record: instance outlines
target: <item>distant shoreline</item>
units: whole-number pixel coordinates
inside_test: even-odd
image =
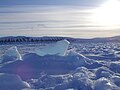
[[[10,36],[6,37],[2,37],[0,38],[0,42],[1,46],[3,44],[16,44],[31,43],[46,43],[55,42],[66,39],[67,40],[74,43],[78,43],[89,42],[120,42],[120,36],[111,37],[101,38],[94,38],[90,39],[78,38],[65,37],[61,37],[53,36],[55,37],[50,36],[38,37],[33,37],[19,36]]]

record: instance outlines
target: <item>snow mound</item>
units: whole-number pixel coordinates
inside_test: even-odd
[[[1,73],[0,76],[0,89],[3,90],[20,90],[26,88],[30,88],[30,85],[26,82],[22,81],[20,77],[18,75],[8,74]]]
[[[113,82],[118,86],[120,87],[120,77],[118,76],[113,76],[111,77],[112,81]]]
[[[118,62],[113,62],[115,63],[111,63],[109,68],[116,73],[120,73],[120,63]]]
[[[36,81],[35,85],[37,89],[42,88],[47,88],[54,87],[56,85],[56,81],[55,78],[54,78],[49,75],[43,75],[43,76],[39,78],[37,82]]]
[[[103,67],[98,68],[95,73],[96,75],[96,79],[98,79],[102,77],[109,78],[115,73],[110,70],[109,69],[109,68],[103,66]]]
[[[90,79],[95,78],[95,74],[85,67],[79,67],[77,68],[76,69],[73,74],[74,77],[83,78],[87,77],[85,78],[92,78]]]
[[[95,90],[120,90],[120,88],[118,87],[113,83],[109,80],[103,77],[103,78],[98,79],[95,83]]]
[[[72,82],[72,87],[77,90],[93,90],[93,81],[87,78],[78,78],[80,79],[73,77]]]
[[[50,55],[55,55],[64,56],[65,55],[67,50],[70,43],[70,42],[66,40],[62,40],[57,42],[52,46],[53,45],[45,46],[45,47],[41,49],[37,49],[36,48],[35,53],[41,56]]]
[[[6,62],[16,60],[22,60],[22,57],[19,52],[16,46],[12,46],[14,47],[9,48],[6,52],[2,57],[2,62]]]

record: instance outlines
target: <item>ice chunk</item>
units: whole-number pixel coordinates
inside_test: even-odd
[[[16,46],[12,46],[14,47],[9,48],[3,56],[2,59],[3,62],[5,62],[13,60],[22,60],[22,58],[19,52],[18,51],[18,50]]]
[[[55,55],[64,56],[65,55],[67,50],[70,43],[70,42],[66,40],[62,40],[57,42],[52,46],[53,45],[46,46],[41,49],[37,49],[36,48],[35,53],[41,56],[50,55]]]
[[[93,61],[82,54],[75,52],[77,51],[71,50],[68,52],[68,56],[74,56],[78,58],[81,65],[92,64],[93,64]]]
[[[91,60],[82,54],[75,52],[77,51],[71,50],[68,52],[68,56],[79,56],[80,59]]]

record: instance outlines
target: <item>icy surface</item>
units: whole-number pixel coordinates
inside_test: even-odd
[[[4,56],[4,54],[8,56],[16,57],[17,55],[17,58],[12,58],[8,57],[7,59],[5,58],[6,61],[11,59],[12,62],[2,63],[0,65],[0,73],[4,73],[8,73],[4,77],[0,74],[0,81],[1,85],[0,89],[5,88],[8,83],[9,85],[9,82],[5,83],[5,85],[3,85],[1,80],[7,81],[11,81],[9,80],[7,79],[12,79],[10,88],[14,87],[21,86],[23,90],[120,90],[120,43],[112,42],[86,43],[72,43],[72,41],[69,45],[69,42],[65,40],[54,43],[50,43],[30,44],[26,44],[14,46],[15,45],[6,45],[0,46],[1,52],[0,51],[0,56]],[[19,60],[19,56],[18,58],[19,54],[22,59],[23,60]],[[25,89],[23,88],[24,84],[27,87],[24,87],[29,89]],[[19,82],[19,84],[15,85],[17,84],[13,82]],[[5,52],[8,52],[10,49],[10,52],[6,54]],[[10,76],[14,74],[16,75],[14,76]],[[8,90],[6,89],[2,89],[3,90]],[[15,53],[11,53],[11,52],[15,52]],[[17,51],[18,54],[16,54]],[[49,52],[46,51],[48,50]],[[30,53],[33,52],[35,53]],[[14,90],[16,89],[11,89]]]
[[[36,49],[35,53],[41,56],[48,55],[57,55],[64,56],[65,55],[69,45],[70,44],[69,41],[65,40],[61,40],[63,41],[59,41],[57,42],[53,45],[46,46],[41,49]]]

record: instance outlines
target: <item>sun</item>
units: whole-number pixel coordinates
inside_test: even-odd
[[[120,25],[120,1],[118,0],[107,0],[107,2],[106,2],[99,7],[95,9],[94,9],[93,13],[94,13],[91,18],[93,22],[99,25],[106,26],[116,26]]]

